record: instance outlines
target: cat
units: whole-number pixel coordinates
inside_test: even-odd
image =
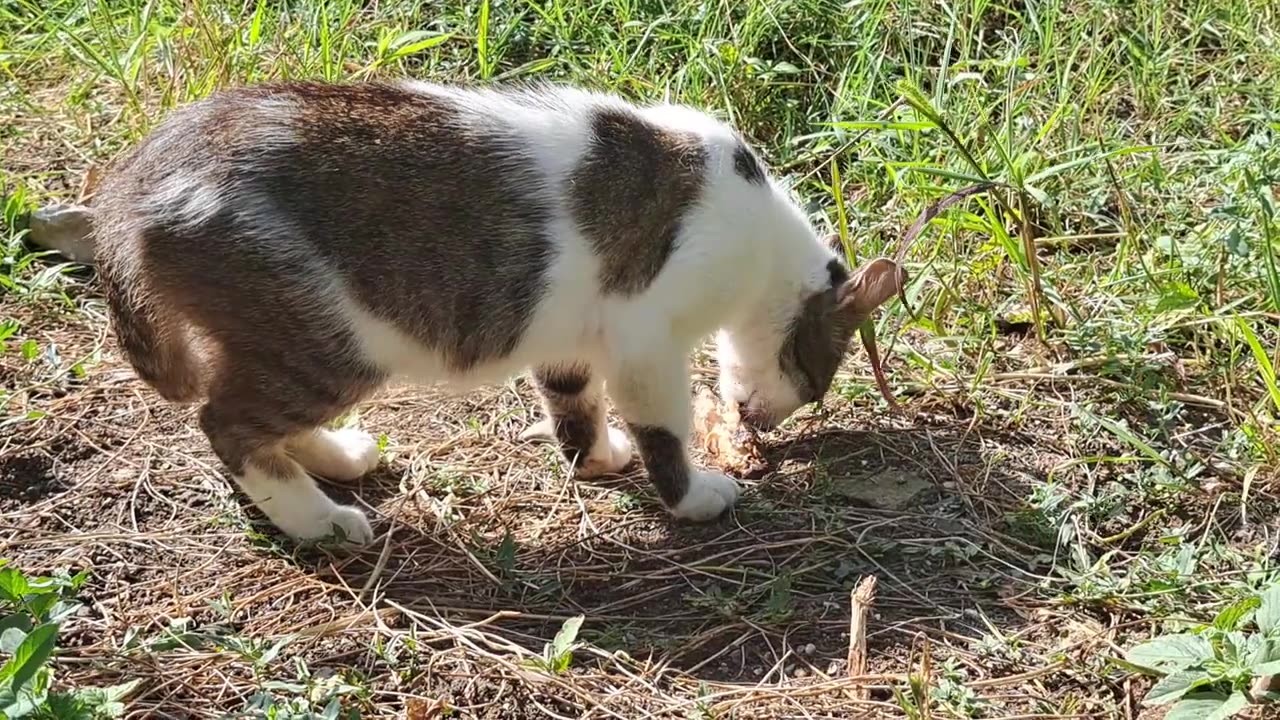
[[[311,477],[352,482],[379,463],[379,446],[368,432],[325,426],[395,377],[464,390],[530,371],[547,415],[524,435],[553,435],[578,477],[624,471],[636,450],[662,503],[677,517],[704,522],[719,517],[739,496],[735,479],[690,461],[691,404],[688,357],[700,341],[717,336],[720,394],[755,428],[769,428],[826,393],[856,327],[902,283],[901,271],[868,264],[851,273],[737,131],[701,110],[674,104],[637,105],[611,95],[563,85],[481,88],[412,82],[331,83],[296,81],[234,87],[178,109],[108,170],[94,195],[93,244],[117,342],[138,376],[171,403],[200,402],[199,427],[244,493],[282,531],[300,540],[339,535],[357,546],[375,537],[365,513],[330,500]],[[626,431],[606,422],[605,382]]]

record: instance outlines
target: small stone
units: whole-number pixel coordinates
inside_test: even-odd
[[[792,674],[794,678],[802,678],[806,677],[807,673],[806,669],[802,667],[797,667]]]
[[[914,504],[928,491],[934,488],[933,483],[919,475],[903,470],[894,468],[873,474],[850,477],[831,477],[834,492],[872,507],[891,510],[902,510]]]
[[[758,677],[762,675],[763,671],[761,667],[758,666],[752,669],[752,674]]]
[[[813,643],[809,643],[804,646],[802,652],[806,655],[813,655],[816,651],[816,645]]]

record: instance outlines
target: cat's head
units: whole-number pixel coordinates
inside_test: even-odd
[[[770,429],[806,404],[820,400],[826,393],[854,333],[878,306],[897,293],[906,281],[906,272],[897,264],[884,258],[869,262],[850,272],[834,258],[813,278],[814,283],[772,309],[772,316],[757,318],[745,326],[721,332],[718,343],[721,397],[727,403],[737,403],[744,422],[755,429]]]

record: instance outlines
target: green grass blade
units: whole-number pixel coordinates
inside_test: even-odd
[[[1157,146],[1147,145],[1122,148],[1112,150],[1072,160],[1057,164],[1026,177],[1025,182],[1034,184],[1076,168],[1120,156],[1141,153],[1153,152],[1159,149]]]
[[[476,46],[477,50],[477,59],[479,70],[479,75],[482,80],[487,80],[491,77],[492,71],[489,54],[490,4],[488,0],[484,0],[480,6],[477,24]]]
[[[1278,386],[1274,368],[1272,361],[1253,330],[1240,316],[1234,318],[1236,326],[1248,345],[1258,365],[1259,374],[1276,410],[1280,412],[1280,386]]]

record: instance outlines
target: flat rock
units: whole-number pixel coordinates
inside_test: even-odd
[[[849,476],[842,477],[836,476],[830,478],[833,492],[879,509],[901,510],[910,506],[920,499],[934,487],[933,483],[915,473],[900,469],[888,469],[871,475]]]

